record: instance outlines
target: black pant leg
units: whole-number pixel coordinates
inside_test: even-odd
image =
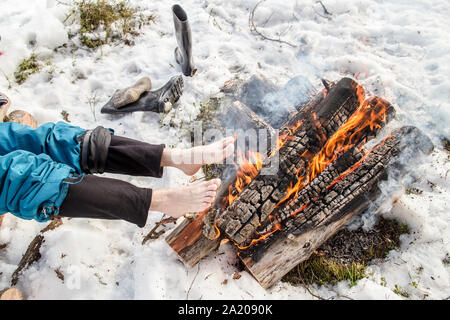
[[[140,188],[121,180],[109,178],[105,178],[92,175],[86,175],[81,182],[69,186],[68,193],[60,209],[59,214],[62,217],[108,219],[112,220],[121,219],[135,224],[140,227],[144,227],[146,223],[152,196],[152,189]]]
[[[106,161],[105,172],[138,176],[162,177],[163,169],[160,165],[163,151],[165,146],[164,144],[156,145],[151,144],[124,137],[112,135],[108,151],[108,155]]]

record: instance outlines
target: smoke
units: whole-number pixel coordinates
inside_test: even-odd
[[[397,149],[401,150],[400,154],[392,158],[389,163],[387,169],[388,179],[379,182],[378,186],[381,193],[376,200],[371,202],[368,209],[362,214],[354,218],[347,226],[351,230],[361,227],[365,230],[370,230],[377,223],[379,214],[387,213],[391,211],[395,202],[405,191],[410,186],[421,179],[420,173],[415,170],[416,168],[427,161],[427,156],[433,151],[434,146],[430,138],[418,129],[410,126],[406,126],[394,131],[403,133]]]
[[[238,86],[226,93],[225,97],[220,101],[220,113],[226,116],[220,117],[221,125],[225,126],[226,135],[232,135],[236,137],[235,149],[246,155],[248,151],[258,152],[262,155],[267,155],[269,151],[275,148],[278,140],[278,129],[291,117],[292,113],[298,110],[313,97],[316,91],[310,82],[304,76],[297,76],[288,81],[283,87],[279,87],[262,77],[253,76],[246,82],[238,84]],[[227,108],[236,101],[238,101],[246,106],[271,127],[275,129],[274,131],[262,129],[255,130],[252,123],[249,123],[242,119],[231,117],[227,114]],[[271,159],[264,164],[260,174],[276,174],[278,169],[278,159]],[[223,173],[222,180],[226,179],[236,172],[234,166],[227,166]]]
[[[260,116],[274,128],[280,128],[292,112],[299,110],[302,105],[308,102],[316,91],[308,79],[299,74],[287,82],[284,87],[279,88],[267,81],[256,77],[252,77],[249,82],[243,86],[237,98],[245,104],[256,113]]]

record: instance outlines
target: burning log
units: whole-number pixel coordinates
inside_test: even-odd
[[[354,149],[349,150],[319,175],[295,197],[274,212],[272,224],[268,232],[258,239],[253,239],[251,245],[241,247],[240,258],[252,274],[265,289],[272,285],[299,263],[309,258],[313,251],[327,240],[352,218],[367,209],[371,201],[377,198],[381,192],[378,186],[379,182],[387,179],[389,170],[393,168],[404,174],[404,167],[397,157],[400,153],[411,161],[417,159],[417,154],[429,154],[433,149],[433,143],[416,128],[412,127],[404,127],[395,131],[364,156]]]
[[[302,122],[308,123],[301,132],[305,140],[309,140],[310,135],[313,141],[319,141],[314,135],[319,130],[321,136],[331,135],[347,117],[356,110],[364,96],[363,89],[355,82],[348,78],[344,78],[326,90],[321,92],[289,119],[281,131],[281,138],[289,139],[289,134]],[[212,235],[204,236],[203,231],[205,227],[204,219],[222,209],[223,198],[229,196],[229,186],[235,186],[238,178],[236,174],[222,184],[217,195],[215,204],[208,214],[204,212],[193,220],[185,220],[165,239],[184,262],[190,266],[194,266],[199,261],[218,247],[221,240],[221,236]],[[295,163],[302,154],[291,147],[292,142],[288,140],[286,147],[279,152],[291,153],[284,162],[291,161]],[[322,138],[319,145],[310,144],[311,149],[319,150],[325,142]],[[270,181],[277,182],[277,176],[268,176]],[[293,180],[296,176],[294,169],[290,175]],[[289,181],[283,181],[285,187],[289,186]],[[297,135],[293,141],[300,142]],[[254,127],[257,128],[259,122],[255,122]],[[279,190],[280,199],[283,194]],[[306,127],[312,131],[307,132]]]
[[[226,233],[227,237],[240,245],[251,236],[258,226],[268,218],[273,210],[288,198],[292,193],[297,191],[303,181],[311,178],[315,171],[310,174],[308,169],[314,160],[316,155],[320,152],[327,142],[362,104],[364,97],[363,89],[355,81],[345,77],[329,90],[325,98],[318,103],[314,109],[303,112],[298,116],[299,123],[291,131],[289,135],[281,136],[280,147],[278,154],[280,165],[277,175],[257,175],[239,196],[235,195],[229,197],[229,206],[219,214],[216,220],[217,226]],[[376,128],[370,124],[371,129],[379,129],[386,117],[382,117],[376,121]],[[363,127],[356,136],[362,139],[367,126]],[[351,127],[352,130],[358,128],[359,122],[355,122],[355,127]],[[362,115],[366,115],[366,109],[363,105]],[[348,130],[350,136],[358,131]],[[230,188],[230,196],[234,192]],[[387,110],[386,105],[383,110]]]
[[[292,268],[309,257],[313,251],[328,239],[353,217],[363,211],[379,195],[378,182],[387,178],[388,167],[401,167],[398,162],[392,162],[400,152],[409,155],[419,152],[428,153],[432,150],[432,143],[415,128],[407,127],[396,131],[368,153],[361,151],[364,144],[375,136],[396,112],[390,103],[378,97],[364,99],[364,90],[353,80],[345,78],[335,84],[326,82],[326,88],[289,119],[283,127],[276,148],[269,152],[266,161],[253,165],[248,161],[240,162],[236,174],[223,183],[216,197],[216,201],[212,208],[202,213],[194,219],[184,221],[166,240],[186,264],[193,266],[218,247],[222,240],[232,241],[239,250],[239,256],[248,269],[264,288],[270,287]],[[276,174],[264,175],[260,169],[275,157],[279,158],[279,170]],[[404,137],[409,138],[411,144],[405,143]],[[254,121],[253,127],[258,128],[258,122]],[[259,153],[254,158],[260,162]]]

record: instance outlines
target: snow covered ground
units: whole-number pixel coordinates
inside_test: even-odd
[[[412,299],[443,299],[450,296],[450,265],[442,261],[450,254],[449,177],[449,154],[442,148],[441,137],[450,137],[450,5],[447,0],[384,0],[322,0],[330,15],[315,0],[263,1],[255,13],[255,23],[266,36],[289,42],[293,46],[265,40],[250,33],[248,16],[258,1],[185,0],[181,4],[188,14],[193,32],[195,61],[199,70],[194,78],[185,78],[185,92],[177,109],[170,112],[161,122],[158,113],[136,113],[117,118],[100,114],[99,110],[115,90],[132,83],[142,76],[150,76],[155,89],[180,71],[172,55],[176,44],[171,13],[172,1],[134,0],[128,1],[156,15],[156,21],[145,27],[133,46],[107,45],[97,50],[53,50],[67,42],[69,26],[62,24],[71,7],[54,0],[2,0],[0,4],[0,89],[13,100],[12,108],[29,110],[40,123],[62,120],[61,111],[67,111],[72,124],[88,128],[98,125],[114,128],[117,134],[150,142],[178,146],[188,145],[178,127],[163,126],[170,121],[177,124],[194,120],[199,111],[199,102],[217,93],[224,82],[238,75],[243,78],[260,73],[281,86],[295,75],[304,75],[319,89],[321,77],[335,81],[344,76],[356,77],[366,89],[391,101],[397,109],[397,117],[384,131],[407,124],[416,125],[431,137],[436,146],[432,155],[414,171],[424,178],[414,186],[424,191],[419,195],[403,195],[385,217],[394,217],[407,224],[412,232],[402,238],[401,248],[391,251],[386,261],[372,264],[366,277],[351,288],[346,281],[332,287],[312,288],[324,298],[341,295],[357,299],[402,299],[393,292],[395,285],[408,292]],[[265,292],[246,271],[237,281],[232,278],[234,267],[228,264],[234,257],[228,243],[220,248],[221,254],[205,258],[197,267],[190,269],[183,265],[161,237],[142,246],[141,241],[163,214],[152,211],[147,224],[142,230],[128,223],[90,220],[65,220],[62,226],[46,234],[46,240],[41,249],[42,258],[25,271],[18,284],[27,299],[313,299],[304,288],[282,283]],[[12,274],[31,240],[45,224],[19,220],[8,213],[0,230],[0,243],[10,243],[0,253],[0,289],[8,286]],[[29,57],[32,52],[51,64],[20,85],[15,84],[13,74],[21,60]],[[189,183],[189,179],[176,169],[166,169],[162,179],[120,177],[141,186],[167,187]],[[65,275],[65,282],[58,279],[55,268]]]

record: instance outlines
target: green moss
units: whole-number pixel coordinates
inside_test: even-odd
[[[197,122],[201,121],[202,125],[202,135],[206,130],[211,129],[220,129],[221,125],[217,117],[220,106],[223,101],[219,98],[212,97],[207,100],[200,103],[199,113],[195,120]],[[209,164],[201,166],[207,180],[215,178],[220,177],[225,165],[221,164]],[[194,134],[191,130],[191,140]]]
[[[85,46],[91,48],[96,48],[108,43],[116,41],[122,42],[128,45],[133,44],[128,35],[135,36],[139,35],[139,29],[144,25],[149,23],[156,18],[152,15],[145,15],[139,12],[139,8],[130,7],[126,1],[98,0],[94,1],[84,0],[74,2],[74,8],[71,13],[79,18],[80,27],[79,34],[81,43]]]
[[[417,188],[411,187],[410,187],[406,189],[406,194],[411,195],[409,194],[420,195],[424,192],[423,191]]]
[[[202,166],[202,169],[205,175],[206,180],[210,180],[215,178],[219,178],[221,177],[224,166],[223,164],[207,164]]]
[[[363,257],[363,263],[367,263],[374,259],[384,258],[388,256],[389,252],[399,247],[400,245],[400,239],[399,239],[402,234],[409,234],[410,230],[408,226],[395,220],[384,220],[383,225],[384,227],[383,232],[387,235],[384,237],[384,241],[375,244],[371,246],[367,252]]]
[[[337,284],[339,281],[348,280],[351,286],[355,285],[357,281],[365,277],[366,265],[359,263],[353,263],[349,265],[344,265],[336,262],[332,259],[323,257],[314,256],[307,261],[300,264],[286,275],[283,280],[294,285],[306,284],[307,285],[314,283],[321,285],[328,284]]]
[[[35,54],[33,52],[30,57],[28,59],[24,59],[19,66],[17,70],[14,74],[15,80],[19,85],[23,83],[27,80],[29,76],[37,72],[41,69],[41,66],[37,59]]]
[[[449,265],[450,263],[450,256],[448,252],[445,257],[442,261],[443,264],[445,265]]]
[[[450,152],[450,140],[446,138],[443,138],[442,141],[444,149],[448,152]]]
[[[321,285],[328,284],[333,285],[342,280],[348,280],[351,286],[355,285],[357,281],[365,277],[366,266],[374,259],[385,258],[391,250],[398,248],[400,244],[400,235],[410,232],[408,226],[397,221],[380,218],[376,226],[377,231],[375,237],[373,232],[364,233],[363,229],[350,232],[344,229],[340,231],[323,246],[329,245],[326,253],[320,249],[307,260],[301,263],[282,278],[282,281],[287,282],[293,285],[308,285],[314,283]],[[367,239],[372,245],[367,245],[367,249],[362,249],[361,245],[355,246],[351,252],[339,252],[342,241],[361,241],[361,236]],[[386,286],[386,281],[382,277],[382,285]],[[352,259],[342,258],[350,255],[353,257]],[[360,247],[361,253],[356,249]],[[337,239],[335,244],[332,239]]]
[[[402,289],[396,284],[394,289],[393,292],[398,295],[402,296],[409,299],[410,295],[407,291]]]
[[[208,127],[212,127],[216,124],[218,124],[217,117],[217,112],[219,109],[222,100],[219,98],[210,97],[207,101],[200,102],[200,111],[196,119],[196,121],[203,121],[207,128]]]

